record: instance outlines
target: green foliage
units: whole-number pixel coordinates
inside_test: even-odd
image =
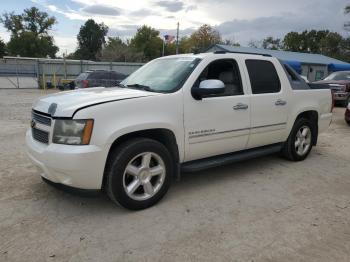
[[[269,36],[261,40],[250,40],[250,42],[248,44],[249,47],[256,48],[260,48],[274,50],[282,50],[283,48],[283,44],[281,39],[272,37],[273,36]]]
[[[11,55],[15,55],[37,57],[45,57],[47,56],[54,57],[58,50],[58,47],[54,45],[53,39],[49,34],[49,32],[56,21],[55,17],[51,17],[45,12],[40,11],[36,7],[32,7],[24,10],[23,14],[5,13],[3,14],[0,21],[11,34],[11,38],[7,46],[8,53]]]
[[[176,43],[174,42],[172,43],[166,44],[164,50],[164,55],[166,56],[171,55],[175,55],[176,53]],[[179,47],[179,51],[181,54],[180,50],[181,51]]]
[[[211,45],[224,43],[223,42],[220,35],[218,31],[217,31],[209,25],[205,24],[199,28],[199,29],[192,33],[190,37],[188,38],[182,38],[180,42],[181,51],[186,52],[184,53],[196,52],[200,52],[204,51],[210,47]]]
[[[0,39],[0,57],[2,57],[6,55],[7,54],[6,45],[2,39]]]
[[[291,32],[286,35],[283,41],[284,46],[284,50],[289,51],[301,52],[310,53],[317,53],[347,61],[349,61],[348,51],[349,47],[349,40],[342,37],[339,33],[335,32],[331,32],[327,30],[321,30],[319,31],[313,30],[309,31],[304,31],[300,33],[296,32]]]
[[[78,48],[75,53],[75,56],[80,59],[92,60],[96,60],[100,53],[103,45],[105,42],[105,37],[108,31],[108,28],[104,23],[98,24],[92,19],[89,19],[80,29],[79,33],[77,37],[78,43]]]
[[[139,52],[143,53],[145,60],[151,60],[158,57],[162,55],[162,49],[163,41],[159,36],[160,32],[151,27],[149,27],[145,25],[141,26],[143,27],[137,29],[137,33],[136,34],[130,41],[130,46],[136,50],[138,52]]]
[[[222,44],[227,45],[238,47],[242,46],[240,45],[241,44],[232,39],[226,39],[222,41]]]
[[[260,48],[261,46],[261,41],[254,40],[250,40],[248,44],[249,47],[254,48]]]
[[[345,7],[345,14],[346,14],[350,13],[350,5],[349,5]]]
[[[192,40],[191,42],[190,37],[185,36],[181,38],[179,42],[179,52],[182,53],[192,53],[194,48],[193,44],[192,46]]]
[[[106,45],[102,50],[100,58],[100,60],[104,61],[117,62],[142,62],[143,57],[143,53],[142,52],[138,52],[126,43],[125,43],[118,37],[114,37],[116,38],[109,37]]]
[[[266,49],[275,50],[281,50],[283,47],[281,39],[277,38],[272,38],[274,37],[270,36],[263,39],[262,44],[262,48]]]
[[[50,57],[54,57],[58,50],[58,47],[53,44],[53,38],[50,36],[41,36],[39,37],[32,32],[23,32],[18,36],[16,35],[12,36],[10,40],[7,45],[8,52],[12,55],[18,55],[26,57],[44,57],[48,56]]]

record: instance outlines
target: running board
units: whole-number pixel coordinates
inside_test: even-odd
[[[256,158],[267,155],[276,153],[281,151],[283,144],[281,143],[271,145],[242,151],[226,154],[208,158],[197,160],[192,161],[181,164],[181,172],[196,172],[211,168],[234,163],[250,159]]]

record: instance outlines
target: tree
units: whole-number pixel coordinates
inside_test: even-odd
[[[272,38],[274,37],[270,36],[263,39],[262,44],[262,48],[266,49],[275,50],[281,50],[283,47],[281,40],[282,39],[276,38]]]
[[[302,35],[297,32],[290,32],[284,37],[283,44],[284,48],[286,51],[290,51],[299,52],[304,50],[305,48],[304,43],[305,41],[303,35]]]
[[[54,57],[58,50],[58,47],[54,45],[53,37],[49,35],[49,33],[56,21],[55,17],[51,17],[45,12],[39,11],[37,7],[32,7],[24,10],[22,14],[4,13],[0,19],[0,21],[11,34],[10,40],[7,46],[8,51],[10,55],[30,56],[39,57],[45,57],[47,56]]]
[[[136,34],[130,41],[130,46],[136,50],[138,52],[142,52],[146,60],[151,60],[158,57],[162,55],[162,49],[163,41],[159,36],[160,32],[153,28],[145,25],[141,26],[143,27],[137,29],[137,33]]]
[[[240,43],[237,42],[233,39],[226,39],[222,41],[222,44],[227,45],[238,47],[240,47]]]
[[[296,32],[291,32],[286,35],[283,41],[284,49],[288,51],[303,52],[314,53],[318,53],[326,55],[331,55],[339,51],[338,49],[340,48],[343,37],[338,33],[325,30],[316,31],[315,29],[310,31],[304,31],[300,33]]]
[[[80,59],[96,60],[98,56],[101,51],[103,44],[105,44],[105,37],[108,32],[108,27],[104,23],[98,24],[92,19],[89,19],[80,29],[79,33],[77,37],[78,43],[78,48],[75,53],[76,57]]]
[[[344,41],[343,43],[343,38],[339,33],[333,32],[329,32],[327,35],[320,40],[319,45],[320,53],[326,55],[331,56],[336,58],[342,56],[341,54],[343,51],[343,47]]]
[[[171,42],[173,43],[166,43],[165,46],[165,50],[164,54],[165,56],[170,55],[175,55],[176,53],[176,42]],[[180,48],[179,46],[179,51],[181,54]]]
[[[350,63],[350,37],[346,38],[343,38],[341,45],[341,48],[342,52],[341,57],[338,57],[338,59],[345,61],[349,63]]]
[[[142,52],[138,52],[131,47],[126,43],[125,43],[118,37],[114,37],[116,38],[109,37],[106,45],[102,50],[100,58],[100,60],[104,61],[117,62],[142,62],[143,57],[143,53]]]
[[[0,57],[4,57],[2,56],[6,55],[6,45],[2,39],[0,39]]]
[[[350,38],[346,38],[342,37],[339,33],[335,32],[331,32],[327,30],[321,30],[319,31],[313,30],[309,31],[305,31],[300,33],[296,32],[291,32],[286,35],[283,41],[284,49],[288,51],[302,52],[309,53],[314,53],[321,54],[335,58],[346,61],[350,61]]]
[[[59,49],[54,45],[52,36],[38,37],[32,32],[24,32],[18,37],[12,37],[10,41],[8,42],[7,47],[11,55],[17,55],[28,57],[44,57],[48,56],[53,58]]]
[[[192,33],[189,39],[191,47],[192,47],[192,51],[196,52],[200,52],[204,51],[212,45],[222,43],[222,40],[220,35],[218,31],[217,31],[209,25],[205,24],[204,24],[196,31]]]
[[[189,53],[193,52],[193,50],[194,48],[190,39],[190,37],[186,36],[185,36],[181,38],[179,42],[179,52],[182,53]]]
[[[261,45],[261,41],[255,40],[253,40],[253,39],[249,41],[248,46],[252,48],[259,48]]]

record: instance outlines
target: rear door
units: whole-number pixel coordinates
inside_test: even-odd
[[[251,88],[251,130],[247,148],[251,148],[280,142],[284,139],[287,126],[287,113],[288,97],[287,93],[288,87],[281,84],[286,82],[281,80],[276,68],[279,70],[280,74],[284,73],[285,74],[280,64],[276,61],[268,58],[266,60],[262,59],[245,59],[247,79],[249,80]]]

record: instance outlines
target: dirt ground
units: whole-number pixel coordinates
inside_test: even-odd
[[[326,261],[350,261],[350,127],[344,123],[344,108],[336,108],[332,125],[328,132],[320,136],[318,145],[304,162],[294,163],[275,156],[271,156],[192,174],[183,174],[182,180],[174,184],[166,196],[158,205],[143,211],[131,212],[114,205],[106,196],[82,197],[65,193],[44,183],[24,152],[24,141],[25,131],[29,127],[30,111],[33,101],[43,93],[37,90],[0,90],[0,261],[250,261]]]

